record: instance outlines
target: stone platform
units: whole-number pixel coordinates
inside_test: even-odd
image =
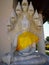
[[[24,55],[15,55],[14,54],[13,59],[10,65],[43,65],[47,62],[48,62],[47,56],[43,54],[36,52],[35,52],[31,54],[24,56],[26,55],[22,56]]]

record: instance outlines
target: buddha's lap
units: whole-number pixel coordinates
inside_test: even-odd
[[[27,48],[30,49],[28,47],[32,45],[33,43],[38,41],[38,37],[30,32],[25,32],[21,34],[18,36],[18,44],[16,50],[23,50]]]

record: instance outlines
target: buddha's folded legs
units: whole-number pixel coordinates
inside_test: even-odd
[[[13,65],[18,64],[18,65],[21,64],[36,64],[34,65],[43,64],[47,61],[47,59],[46,55],[36,52],[33,52],[35,53],[30,53],[32,54],[24,56],[22,55],[14,55],[13,58],[13,62],[12,63]]]

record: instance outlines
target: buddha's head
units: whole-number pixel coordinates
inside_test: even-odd
[[[29,15],[33,15],[34,13],[34,8],[32,4],[32,3],[31,1],[28,9],[28,11]]]
[[[26,16],[24,14],[23,19],[21,23],[22,25],[22,30],[23,32],[28,31],[29,31],[30,26],[30,22],[28,21]]]
[[[18,2],[18,4],[16,8],[16,13],[19,17],[20,16],[22,11],[21,8],[20,2]]]
[[[27,0],[23,0],[22,3],[22,9],[25,13],[28,9],[28,4]]]

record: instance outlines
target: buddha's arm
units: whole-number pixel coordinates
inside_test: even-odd
[[[32,51],[35,51],[36,49],[36,43],[33,43],[31,46]]]
[[[16,49],[18,42],[17,42],[19,34],[21,34],[21,32],[20,32],[16,34],[15,37],[15,38],[12,44],[12,51],[13,53]]]

